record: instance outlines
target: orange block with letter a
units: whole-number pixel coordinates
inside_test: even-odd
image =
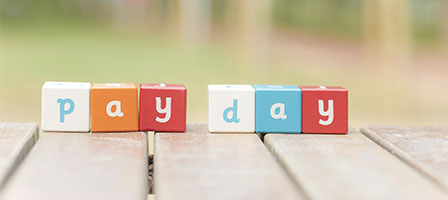
[[[112,83],[108,84],[92,84],[90,95],[91,95],[90,101],[91,105],[91,128],[92,132],[110,132],[133,131],[138,131],[138,88],[136,84],[128,83]]]

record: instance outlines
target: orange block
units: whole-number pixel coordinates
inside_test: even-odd
[[[91,99],[90,97],[91,111],[91,128],[92,132],[109,132],[132,131],[138,131],[138,89],[136,84],[126,83],[116,83],[111,84],[93,84],[90,91]]]

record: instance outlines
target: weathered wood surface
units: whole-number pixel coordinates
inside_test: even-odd
[[[448,191],[448,126],[436,127],[399,127],[377,126],[371,126],[369,127],[364,127],[361,129],[364,134],[386,149],[394,154],[427,176],[446,190]]]
[[[6,182],[13,172],[28,153],[38,139],[38,128],[37,124],[31,123],[0,123],[0,191]]]
[[[216,199],[253,199],[257,200],[268,199],[301,199],[302,197],[292,182],[272,157],[258,137],[254,134],[212,134],[208,133],[206,125],[198,125],[194,127],[187,127],[187,133],[156,133],[155,138],[155,193],[158,200],[176,200],[181,199],[185,200]]]
[[[44,133],[30,153],[5,187],[0,199],[42,199],[49,200],[72,199],[92,199],[123,200],[146,199],[148,194],[147,178],[148,174],[148,162],[146,133]]]
[[[325,200],[330,199],[366,200],[373,199],[448,199],[447,194],[441,189],[412,168],[357,131],[351,129],[347,135],[294,134],[267,134],[264,139],[267,146],[279,160],[291,176],[307,195],[311,199]]]
[[[185,133],[190,134],[210,134],[208,130],[208,125],[206,124],[196,124],[192,123],[194,124],[187,124],[186,131]]]

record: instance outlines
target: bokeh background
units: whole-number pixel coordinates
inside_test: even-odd
[[[188,122],[207,122],[207,84],[225,83],[315,85],[342,86],[349,89],[349,122],[356,127],[375,124],[392,125],[433,125],[448,124],[448,0],[202,0],[0,0],[0,122],[27,121],[40,122],[41,87],[44,81],[128,82],[141,83],[184,83],[188,90]]]

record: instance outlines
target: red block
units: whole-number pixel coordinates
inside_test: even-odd
[[[327,133],[344,134],[348,132],[348,90],[344,88],[340,87],[307,86],[298,86],[302,91],[302,133]]]
[[[174,132],[184,132],[186,128],[186,94],[187,92],[185,86],[180,84],[140,84],[140,120],[139,129],[142,131],[151,131]]]

